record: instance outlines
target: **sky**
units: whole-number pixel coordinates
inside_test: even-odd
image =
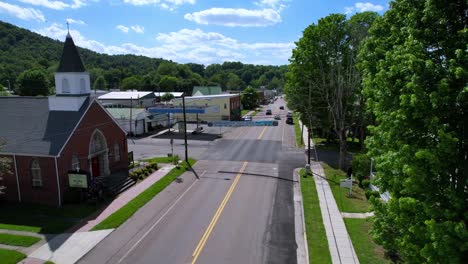
[[[209,0],[0,0],[0,20],[4,21],[51,38],[64,41],[68,27],[76,45],[101,53],[110,54],[133,54],[170,60],[180,63],[198,63],[206,65],[228,61],[239,61],[246,64],[269,65],[287,65],[296,41],[300,39],[303,31],[307,26],[332,13],[341,13],[350,16],[357,12],[372,11],[382,14],[388,9],[389,0],[240,0],[231,1]]]

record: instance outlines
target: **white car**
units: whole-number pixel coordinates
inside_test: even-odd
[[[247,115],[244,117],[244,121],[252,121],[252,116],[248,115]]]

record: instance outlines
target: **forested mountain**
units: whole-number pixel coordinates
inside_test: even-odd
[[[161,91],[191,91],[193,86],[200,85],[220,85],[225,90],[236,90],[251,86],[255,88],[262,86],[272,89],[282,88],[284,80],[284,75],[287,70],[287,66],[268,66],[244,64],[240,62],[225,62],[221,64],[204,65],[195,63],[181,64],[159,58],[153,58],[131,55],[112,55],[100,54],[87,49],[78,48],[87,70],[90,74],[93,88],[100,89],[119,89],[124,90],[131,89]],[[20,75],[26,71],[39,70],[45,74],[53,93],[54,82],[53,74],[57,68],[62,51],[63,43],[16,26],[0,21],[0,85],[7,87],[9,82],[12,89],[19,90],[21,80]]]

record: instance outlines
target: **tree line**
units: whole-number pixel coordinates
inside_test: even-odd
[[[133,89],[147,91],[178,91],[191,93],[193,86],[218,85],[224,90],[242,90],[247,87],[273,89],[281,88],[284,84],[284,76],[288,66],[271,66],[244,64],[240,62],[225,62],[221,64],[213,64],[206,66],[202,64],[191,63],[181,64],[159,58],[150,58],[142,56],[128,55],[112,55],[100,54],[87,49],[78,48],[84,64],[91,77],[92,88],[102,90],[114,89],[125,90]],[[58,66],[63,47],[63,43],[0,21],[0,85],[16,91],[21,95],[46,95],[54,93],[54,74]]]
[[[358,130],[365,142],[363,152],[369,160],[372,156],[377,171],[373,183],[383,192],[388,191],[392,198],[386,203],[377,198],[370,198],[374,208],[372,235],[375,241],[383,246],[391,259],[396,262],[421,263],[463,263],[468,257],[468,216],[466,206],[468,199],[468,125],[468,3],[464,0],[442,1],[427,0],[423,1],[394,0],[383,16],[367,12],[348,17],[340,14],[332,14],[307,27],[293,52],[287,75],[285,91],[289,106],[301,113],[302,121],[310,128],[320,128],[325,131],[333,131],[340,140],[340,166],[344,168],[346,149],[346,137]]]

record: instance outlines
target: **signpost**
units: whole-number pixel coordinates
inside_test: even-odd
[[[69,182],[69,186],[72,188],[80,188],[87,189],[88,187],[88,178],[87,174],[77,173],[68,173]]]

